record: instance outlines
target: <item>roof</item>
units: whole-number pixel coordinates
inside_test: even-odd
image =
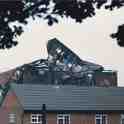
[[[82,60],[78,55],[73,52],[75,51],[73,51],[66,46],[60,41],[56,38],[52,38],[54,39],[49,40],[47,44],[47,47],[48,55],[51,55],[54,59],[54,56],[59,55],[59,58],[58,59],[63,62],[65,59],[69,62],[69,61],[73,63],[74,65],[74,63],[78,64],[82,66],[82,68],[85,68],[88,72],[88,70],[92,71],[97,70],[103,70],[103,66],[102,66],[98,64],[93,63],[86,61]],[[58,53],[57,50],[62,51]]]
[[[113,87],[109,88],[97,87],[84,87],[78,86],[66,85],[62,86],[62,85],[57,86],[53,85],[43,85],[23,84],[13,84],[13,89],[25,110],[33,111],[37,111],[42,109],[42,104],[46,104],[46,107],[47,111],[124,111],[124,87]]]
[[[85,86],[92,85],[89,82],[89,78],[87,76],[88,73],[91,73],[96,71],[97,69],[100,70],[100,67],[99,69],[97,68],[96,70],[96,64],[88,64],[91,62],[84,62],[84,66],[83,64],[72,66],[74,67],[70,67],[63,63],[57,63],[56,65],[50,64],[49,60],[41,59],[39,60],[38,60],[28,64],[26,64],[17,69],[19,73],[18,73],[16,81],[23,81],[23,83],[38,84],[55,84],[56,81],[59,84],[66,84],[81,85]],[[51,68],[52,66],[52,70]]]
[[[53,83],[64,84],[85,85],[86,86],[91,85],[91,84],[87,75],[87,74],[95,72],[104,70],[104,66],[100,65],[86,61],[83,60],[71,50],[58,40],[58,39],[55,38],[48,41],[47,46],[48,55],[47,59],[42,59],[34,61],[30,63],[25,64],[7,72],[1,73],[0,76],[0,84],[5,84],[12,81],[18,82],[23,81],[23,83],[37,83],[41,84],[42,83],[49,84]],[[85,83],[81,83],[84,82],[84,81],[81,80],[85,80]]]

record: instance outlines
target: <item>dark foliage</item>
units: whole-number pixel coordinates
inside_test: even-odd
[[[119,8],[123,6],[124,4],[124,0],[112,0],[109,6],[107,3],[108,3],[108,0],[16,0],[8,0],[3,1],[0,1],[0,49],[3,49],[10,48],[17,45],[17,36],[20,36],[23,32],[23,30],[22,25],[15,25],[15,22],[19,22],[17,23],[25,25],[29,22],[26,20],[30,17],[32,17],[34,19],[37,17],[41,18],[44,20],[46,20],[49,26],[53,25],[54,23],[58,23],[58,19],[57,16],[59,16],[64,17],[62,16],[70,17],[76,21],[76,22],[80,23],[85,19],[89,17],[91,17],[95,15],[95,10],[98,9],[99,9],[104,5],[105,9],[113,10],[115,8]]]
[[[122,26],[121,24],[118,28],[118,29],[117,33],[115,33],[111,34],[112,39],[113,38],[116,38],[117,40],[118,45],[122,47],[124,47],[124,23]]]

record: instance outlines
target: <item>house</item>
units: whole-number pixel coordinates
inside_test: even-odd
[[[0,74],[0,86],[3,86],[0,90],[0,124],[41,124],[43,113],[42,107],[45,103],[47,116],[46,115],[47,124],[83,124],[118,124],[121,119],[121,115],[124,119],[123,113],[124,109],[123,107],[124,103],[123,99],[124,97],[123,88],[117,88],[117,71],[106,71],[103,66],[97,64],[82,60],[74,53],[60,42],[56,39],[54,39],[49,41],[47,45],[48,53],[49,54],[47,59],[42,59],[26,64],[4,73]],[[10,88],[6,88],[7,85]],[[16,84],[11,84],[11,82],[14,83]]]
[[[42,124],[42,120],[43,112],[42,105],[45,104],[46,108],[46,123],[49,124],[124,124],[124,87],[108,87],[110,88],[102,87],[89,87],[70,85],[51,85],[19,84],[12,84],[9,93],[6,97],[4,102],[1,108],[5,109],[8,108],[9,112],[8,112],[6,120],[8,120],[8,124]],[[11,105],[10,103],[9,94],[11,97],[11,90],[15,95],[15,96],[11,102]]]

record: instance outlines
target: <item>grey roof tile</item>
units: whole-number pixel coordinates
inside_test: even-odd
[[[124,111],[124,87],[111,87],[107,88],[99,87],[86,87],[67,85],[62,86],[48,85],[42,85],[24,84],[13,84],[12,86],[16,94],[19,99],[25,110],[39,110],[42,108],[42,104],[46,104],[47,111],[48,109],[49,111],[56,110],[66,110],[71,111],[69,110],[84,111],[95,111],[99,110],[120,111]]]

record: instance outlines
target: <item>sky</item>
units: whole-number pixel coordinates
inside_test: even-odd
[[[24,28],[24,32],[19,38],[18,36],[19,45],[10,49],[11,50],[0,50],[0,72],[3,72],[14,68],[27,63],[43,58],[47,58],[47,52],[46,47],[47,41],[53,38],[56,38],[66,45],[69,48],[73,51],[83,60],[89,61],[98,64],[102,65],[107,69],[116,70],[118,73],[118,82],[119,86],[124,86],[124,59],[123,55],[124,51],[124,48],[119,47],[116,42],[116,40],[111,39],[110,34],[117,31],[118,24],[119,25],[120,25],[124,23],[124,8],[120,8],[122,9],[116,10],[111,12],[107,10],[97,10],[96,16],[87,19],[82,22],[84,23],[79,24],[74,21],[70,19],[60,19],[60,20],[59,24],[54,24],[52,27],[48,26],[46,22],[40,19],[36,19],[36,21],[32,21],[32,19],[29,19],[29,24]]]

